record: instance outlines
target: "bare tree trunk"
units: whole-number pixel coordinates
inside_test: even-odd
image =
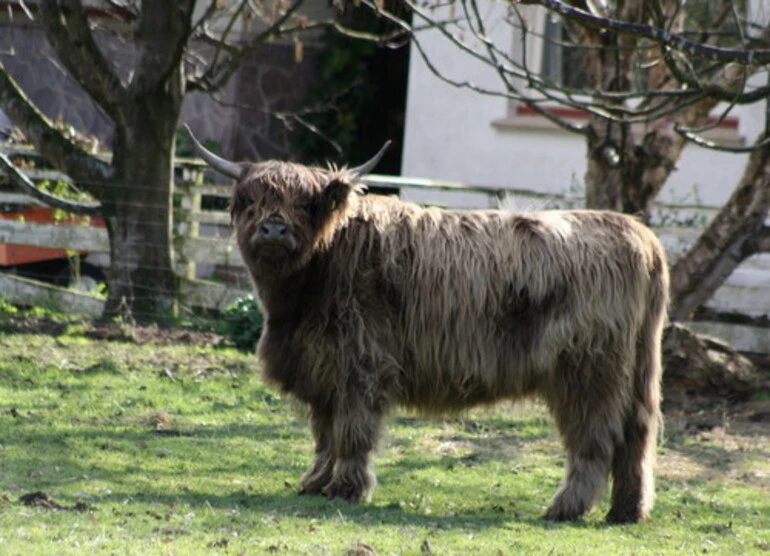
[[[739,264],[760,249],[757,237],[763,229],[770,205],[770,149],[766,147],[752,151],[739,186],[696,242],[677,262],[672,269],[671,282],[672,303],[670,314],[672,320],[685,320],[699,307],[710,299],[714,293]]]
[[[172,208],[173,168],[176,126],[183,96],[172,77],[171,84],[165,82],[153,92],[139,97],[130,110],[124,107],[123,112],[128,117],[117,127],[113,156],[116,179],[103,201],[106,209],[111,249],[111,266],[108,276],[108,297],[105,309],[105,316],[128,312],[137,320],[151,320],[167,316],[173,311],[178,281],[174,271],[172,240]]]
[[[588,134],[587,145],[587,168],[585,178],[586,208],[610,210],[625,212],[626,191],[633,178],[633,169],[638,166],[634,146],[634,139],[627,124],[612,122],[593,115],[590,122],[591,133]]]
[[[588,135],[588,163],[586,175],[586,205],[590,208],[614,210],[636,215],[649,223],[654,200],[673,171],[686,143],[685,138],[674,130],[677,124],[689,127],[702,125],[717,102],[715,98],[707,98],[685,108],[633,128],[631,124],[611,121],[594,115],[589,123],[592,132]],[[587,71],[591,84],[599,91],[629,92],[633,87],[631,75],[635,72],[634,65],[646,60],[655,62],[646,74],[646,90],[665,90],[675,86],[668,67],[663,61],[664,53],[660,49],[637,51],[635,38],[607,32],[584,31],[583,40],[605,48],[589,50],[587,57]],[[633,0],[618,4],[618,19],[644,24],[650,16],[643,1]],[[675,2],[666,2],[662,6],[671,30],[680,31],[683,24],[685,11],[679,9]],[[733,70],[724,75],[724,85],[729,86],[739,82],[740,76]],[[665,102],[662,98],[651,97],[647,102],[652,106]],[[612,106],[605,99],[604,106]]]
[[[121,171],[120,182],[115,183],[118,195],[104,205],[109,214],[107,221],[110,240],[111,264],[108,274],[108,297],[105,308],[105,317],[128,313],[136,320],[150,320],[170,314],[173,310],[176,287],[176,277],[173,271],[171,223],[171,174],[172,158],[167,147],[162,150],[152,143],[137,145],[134,149],[123,148],[120,158],[143,161]]]

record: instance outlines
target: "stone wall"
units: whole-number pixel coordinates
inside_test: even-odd
[[[200,139],[215,141],[219,146],[219,152],[232,159],[257,161],[272,158],[288,159],[292,158],[288,143],[289,119],[281,117],[281,113],[295,112],[300,108],[303,96],[313,84],[315,77],[315,61],[318,55],[316,48],[306,47],[302,61],[296,62],[294,58],[294,46],[287,44],[264,44],[255,55],[245,60],[238,72],[230,81],[224,91],[213,98],[200,92],[186,96],[181,119],[188,122]]]
[[[313,82],[317,50],[306,45],[301,62],[295,61],[293,44],[270,43],[262,46],[256,54],[247,59],[225,88],[213,97],[199,93],[191,93],[185,98],[180,123],[188,122],[199,138],[216,143],[218,152],[224,156],[235,159],[291,158],[286,120],[274,115],[280,112],[290,112],[299,108],[303,96]],[[77,130],[97,137],[108,148],[112,140],[112,122],[70,76],[56,58],[41,29],[32,26],[0,24],[0,61],[29,97],[48,117],[74,126]],[[124,41],[118,34],[96,34],[96,40],[123,79],[129,75],[134,55],[129,41]]]
[[[264,44],[258,55],[247,60],[241,67],[238,82],[238,95],[244,105],[251,107],[240,110],[238,114],[239,121],[235,129],[237,147],[234,152],[236,159],[260,160],[272,158],[285,159],[292,158],[288,143],[288,132],[291,121],[276,116],[282,112],[287,113],[296,112],[301,106],[303,97],[312,85],[315,78],[315,62],[318,56],[318,49],[306,45],[300,62],[296,62],[293,44]]]

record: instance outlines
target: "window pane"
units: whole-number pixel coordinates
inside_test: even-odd
[[[544,44],[542,70],[542,75],[559,86],[572,89],[580,89],[585,88],[587,84],[584,69],[583,52],[578,45],[573,45],[560,19],[549,14],[546,19],[544,34]]]

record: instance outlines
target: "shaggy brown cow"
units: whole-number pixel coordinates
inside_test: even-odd
[[[394,404],[433,414],[537,394],[551,409],[567,452],[566,477],[544,516],[557,520],[577,519],[590,508],[613,474],[612,506],[606,518],[612,522],[634,522],[647,517],[653,503],[653,466],[660,415],[661,333],[667,306],[668,278],[664,252],[654,234],[636,220],[618,213],[590,211],[553,211],[522,213],[499,211],[455,211],[421,207],[392,198],[365,195],[356,178],[372,169],[382,152],[366,165],[355,169],[327,169],[277,161],[234,164],[198,147],[199,152],[215,169],[237,180],[232,194],[231,211],[239,246],[265,313],[266,325],[258,347],[267,379],[309,406],[317,459],[301,481],[301,492],[355,501],[369,497],[376,483],[368,460],[379,436],[383,417]]]

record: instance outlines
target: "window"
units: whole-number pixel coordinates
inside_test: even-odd
[[[582,52],[579,47],[575,46],[561,20],[553,15],[546,15],[543,34],[542,62],[541,67],[542,76],[555,84],[570,89],[585,89],[588,84],[584,69],[584,62]]]
[[[598,45],[589,47],[580,45],[569,25],[565,25],[560,17],[537,6],[526,6],[526,14],[530,32],[526,34],[514,28],[512,50],[513,56],[531,71],[538,71],[556,97],[560,88],[571,90],[571,99],[588,100],[592,94],[587,72],[587,48],[603,48]],[[523,102],[513,99],[508,102],[505,115],[491,122],[496,129],[504,131],[539,130],[551,131],[560,129],[555,123],[542,116],[539,111]],[[634,51],[634,58],[630,63],[624,90],[642,93],[647,89],[651,69],[657,67],[649,57],[657,55],[657,50],[646,48],[646,43],[642,43]],[[746,134],[739,129],[743,112],[736,110],[715,127],[704,132],[705,138],[724,145],[741,146]],[[586,124],[588,113],[578,106],[549,99],[539,103],[539,107],[563,121],[576,124]],[[523,78],[519,84],[523,93],[531,98],[538,98],[540,92],[535,88],[529,88]],[[703,9],[711,7],[708,0],[691,0],[694,5]],[[633,126],[635,132],[644,133],[643,123]],[[693,10],[693,22],[696,15],[702,15],[702,11]],[[714,112],[716,118],[722,107],[717,107]],[[602,56],[612,55],[606,51],[602,51]],[[526,40],[526,47],[522,47],[522,40]],[[697,28],[696,21],[691,26]],[[638,101],[638,96],[630,102]],[[728,46],[733,43],[725,42]]]

